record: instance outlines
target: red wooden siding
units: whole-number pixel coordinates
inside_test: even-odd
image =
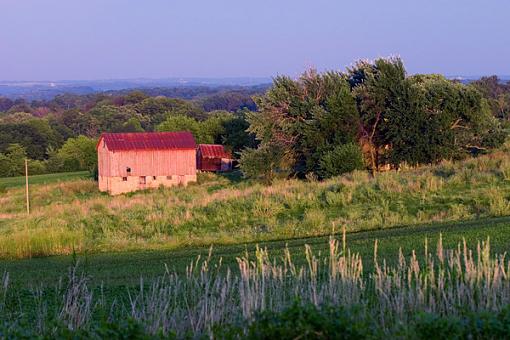
[[[197,152],[197,169],[204,171],[228,171],[232,170],[232,158],[231,154],[227,152],[222,145],[206,144],[199,144]]]
[[[196,172],[196,150],[137,150],[135,151],[125,151],[111,152],[110,157],[110,164],[109,171],[103,172],[104,176],[122,177],[131,176],[158,176],[181,175],[194,175]],[[127,168],[132,169],[128,175]]]

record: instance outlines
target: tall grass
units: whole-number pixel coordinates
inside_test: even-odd
[[[372,178],[368,173],[360,171],[324,181],[281,180],[268,187],[249,181],[230,181],[227,177],[211,174],[201,174],[198,184],[186,187],[161,189],[112,197],[98,192],[96,183],[90,180],[81,180],[33,186],[31,199],[32,215],[26,216],[24,205],[24,191],[20,188],[12,188],[0,196],[0,258],[18,258],[71,253],[73,249],[80,251],[114,251],[140,249],[172,248],[193,245],[222,244],[325,235],[344,225],[349,232],[459,220],[467,220],[485,217],[510,215],[510,156],[506,151],[496,153],[457,163],[448,162],[409,170],[381,173]]]
[[[288,250],[282,258],[272,258],[266,249],[259,248],[254,257],[245,256],[238,259],[237,270],[222,270],[221,260],[210,256],[203,260],[198,259],[189,265],[185,275],[179,275],[168,270],[160,277],[147,282],[141,278],[138,290],[127,290],[128,299],[106,302],[103,296],[96,297],[88,286],[88,279],[74,267],[69,272],[68,278],[57,289],[57,303],[51,305],[43,298],[34,297],[34,313],[43,318],[39,323],[41,329],[50,329],[48,325],[59,324],[73,331],[89,328],[102,317],[111,322],[131,319],[143,327],[145,333],[153,335],[213,335],[216,328],[232,325],[247,329],[252,321],[263,311],[281,311],[298,301],[302,305],[310,304],[322,308],[326,306],[340,306],[344,308],[359,308],[364,318],[379,326],[381,334],[394,335],[414,327],[417,313],[426,312],[445,318],[463,315],[467,313],[500,312],[510,304],[510,262],[502,255],[491,255],[489,240],[479,243],[474,251],[468,248],[465,242],[450,250],[443,249],[441,238],[433,251],[426,245],[421,256],[414,252],[407,258],[400,252],[398,263],[391,266],[377,256],[377,242],[374,248],[374,269],[366,274],[363,269],[363,258],[347,249],[345,234],[342,242],[330,238],[327,254],[314,254],[309,247],[305,247],[306,265],[295,265]],[[31,317],[23,307],[12,303],[7,311],[0,303],[0,316],[3,323],[14,322],[18,318]],[[19,298],[16,291],[6,292],[9,283],[4,283],[4,302],[7,294],[11,300]]]

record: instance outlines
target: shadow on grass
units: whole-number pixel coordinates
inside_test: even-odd
[[[239,183],[245,180],[240,170],[234,170],[230,172],[222,172],[216,173],[220,176],[227,179],[228,180],[233,184]]]

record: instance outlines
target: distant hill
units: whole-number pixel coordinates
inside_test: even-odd
[[[0,81],[0,96],[8,97],[12,99],[18,98],[22,98],[26,100],[50,100],[58,95],[66,93],[82,95],[100,92],[139,89],[178,88],[202,87],[213,88],[223,88],[231,89],[249,87],[271,83],[271,78],[261,78],[239,77],[237,78],[179,78],[157,79],[135,79],[113,80],[71,81],[19,81],[15,82],[11,81]]]
[[[461,82],[466,84],[478,80],[485,76],[462,76],[456,75],[458,76],[449,76],[446,78],[453,80],[457,80]],[[510,75],[498,75],[498,79],[499,78],[501,82],[506,82],[510,81]]]
[[[187,99],[192,99],[178,94],[189,93],[186,89],[194,88],[202,94],[212,94],[224,90],[234,90],[248,88],[265,90],[272,81],[270,77],[236,77],[234,78],[196,78],[134,79],[91,80],[35,81],[0,81],[0,96],[7,97],[13,99],[22,98],[28,101],[35,100],[52,100],[56,95],[66,94],[85,95],[100,92],[116,93],[118,91],[125,93],[135,89],[140,89],[151,95],[162,95]],[[454,75],[447,78],[464,83],[469,83],[481,78],[483,76],[470,76]],[[510,75],[501,75],[497,77],[503,82],[510,81]]]

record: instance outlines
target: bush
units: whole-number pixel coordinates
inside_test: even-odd
[[[312,304],[302,304],[297,302],[280,312],[268,310],[257,315],[254,320],[247,328],[243,335],[242,328],[227,327],[222,330],[217,331],[216,335],[220,338],[274,339],[363,339],[376,337],[376,331],[375,324],[367,321],[366,314],[361,313],[361,309],[355,308],[350,308],[323,306],[318,307]]]
[[[332,177],[364,168],[363,156],[360,148],[357,144],[351,143],[336,146],[334,149],[323,154],[320,160],[320,175],[325,178]]]
[[[27,157],[25,148],[18,144],[11,144],[6,150],[4,154],[0,153],[0,177],[7,177],[20,176],[24,174],[25,170],[25,158]]]
[[[47,170],[45,162],[38,160],[29,160],[28,165],[28,170],[30,175],[38,175],[47,173]]]
[[[271,184],[274,179],[278,177],[287,177],[290,172],[291,161],[289,156],[285,154],[284,150],[274,145],[266,145],[255,149],[247,148],[242,152],[239,163],[244,176],[248,178],[254,178],[263,180],[267,184]]]
[[[498,312],[485,312],[469,313],[465,315],[454,317],[441,316],[433,313],[421,313],[417,315],[414,325],[411,329],[411,334],[414,334],[413,338],[422,339],[500,339],[507,338],[510,333],[510,306],[507,306]]]
[[[63,169],[66,171],[72,171],[85,170],[92,171],[97,164],[96,140],[82,135],[75,138],[69,138],[58,152],[58,155],[63,163]]]

